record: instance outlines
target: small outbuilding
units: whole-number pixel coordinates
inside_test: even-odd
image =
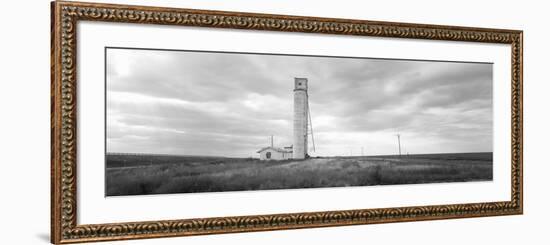
[[[292,157],[292,146],[288,147],[280,148],[269,146],[270,147],[265,147],[256,152],[260,154],[260,160],[284,160],[291,159]]]

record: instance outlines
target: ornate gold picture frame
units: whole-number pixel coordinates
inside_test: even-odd
[[[516,30],[493,29],[341,19],[231,12],[106,4],[57,1],[51,3],[51,197],[51,242],[55,244],[181,236],[304,228],[444,219],[523,214],[523,106],[522,102],[523,84],[523,32]],[[394,38],[487,43],[510,45],[511,67],[511,119],[498,118],[494,120],[510,120],[511,126],[510,199],[506,201],[475,203],[463,203],[421,206],[412,206],[346,210],[330,210],[318,212],[285,213],[224,217],[201,217],[189,219],[158,220],[139,222],[92,224],[79,224],[77,214],[78,206],[77,163],[77,113],[79,109],[77,101],[77,47],[79,43],[77,23],[82,21],[130,23],[144,25],[173,25],[195,27],[255,30],[262,31],[288,32]]]

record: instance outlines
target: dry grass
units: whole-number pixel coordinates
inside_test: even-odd
[[[394,156],[366,157],[345,157],[315,158],[299,161],[290,160],[284,161],[260,161],[256,159],[162,156],[108,156],[108,167],[106,171],[107,196],[175,193],[208,192],[279,189],[356,186],[454,182],[492,180],[492,153],[469,153],[467,154],[440,154],[405,156],[401,158]]]

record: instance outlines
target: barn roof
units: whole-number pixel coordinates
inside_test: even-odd
[[[287,149],[283,149],[275,147],[274,147],[268,146],[270,147],[265,147],[261,149],[258,151],[256,152],[258,153],[262,152],[266,150],[271,149],[274,151],[280,152],[283,153],[291,153],[294,151]]]

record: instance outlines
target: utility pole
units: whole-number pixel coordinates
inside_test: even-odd
[[[273,147],[274,146],[273,141],[273,135],[271,135],[271,147]]]
[[[400,158],[401,156],[401,149],[400,138],[400,134],[397,134],[398,141],[399,153]]]

